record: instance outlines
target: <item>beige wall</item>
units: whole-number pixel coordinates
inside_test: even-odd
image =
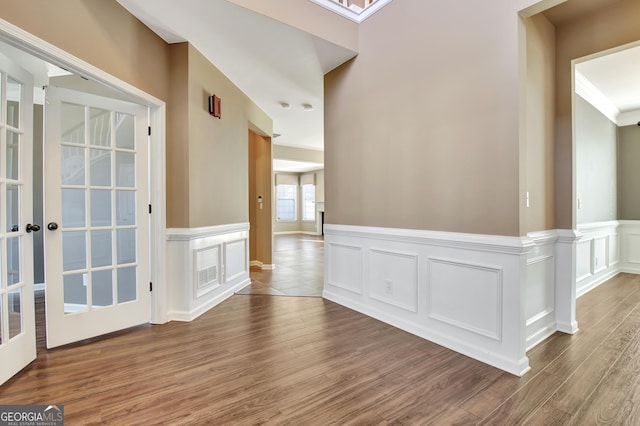
[[[325,176],[324,170],[320,170],[316,172],[316,203],[325,201],[325,186],[324,182]]]
[[[640,220],[640,167],[637,166],[640,162],[640,126],[634,125],[619,128],[618,163],[618,185],[619,219],[624,220]]]
[[[325,147],[326,223],[334,224],[392,227],[506,235],[519,235],[519,142],[518,17],[516,7],[511,0],[500,0],[489,2],[466,2],[463,9],[455,2],[427,2],[420,0],[393,1],[360,25],[359,56],[325,76]]]
[[[188,98],[188,55],[189,51],[187,42],[170,45],[170,83],[169,101],[167,105],[167,131],[166,162],[167,174],[166,178],[167,198],[167,227],[172,228],[189,227],[189,127],[188,113],[189,109]]]
[[[100,0],[66,0],[62,3],[48,0],[32,0],[26,1],[0,0],[0,18],[5,20],[113,75],[163,100],[168,98],[169,53],[167,44],[116,2]]]
[[[529,192],[530,207],[526,208],[526,194],[521,234],[555,228],[554,188],[555,182],[554,165],[555,95],[555,28],[543,15],[539,14],[524,20],[526,43],[526,66],[525,121],[524,126],[525,140],[524,157],[521,162],[522,172],[521,176],[525,176],[522,193]]]
[[[635,41],[640,39],[640,3],[636,0],[621,0],[602,9],[556,28],[556,79],[557,85],[556,110],[556,228],[571,228],[575,225],[573,221],[572,208],[573,193],[572,188],[572,157],[573,153],[572,142],[572,113],[571,60],[579,58]]]
[[[317,163],[324,164],[324,152],[322,151],[299,148],[279,145],[273,145],[273,153],[274,159],[278,159]]]
[[[249,222],[248,165],[248,131],[250,122],[266,134],[272,134],[272,121],[265,113],[255,107],[252,101],[201,54],[193,46],[189,45],[188,96],[189,142],[189,227],[196,227]],[[211,116],[208,111],[208,98],[211,94],[215,94],[222,99],[222,118],[218,119]]]

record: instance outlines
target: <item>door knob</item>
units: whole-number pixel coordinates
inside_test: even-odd
[[[38,232],[41,228],[39,225],[35,224],[27,224],[26,228],[26,232],[29,233],[34,232]]]
[[[50,222],[47,226],[47,229],[51,231],[54,231],[58,229],[58,224],[54,222]]]

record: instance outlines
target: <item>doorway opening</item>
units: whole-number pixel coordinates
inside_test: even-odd
[[[60,291],[62,303],[61,315],[70,317],[77,313],[67,308],[74,303],[65,299],[72,287],[82,290],[90,287],[92,280],[111,276],[111,281],[104,279],[102,289],[113,288],[112,298],[115,304],[132,302],[144,293],[140,290],[126,289],[125,281],[145,282],[144,290],[147,302],[142,304],[143,322],[164,322],[164,274],[158,273],[160,265],[164,265],[164,247],[156,243],[165,228],[164,125],[165,107],[163,102],[103,72],[6,22],[0,22],[0,54],[34,77],[33,83],[23,84],[22,93],[34,91],[35,107],[31,107],[31,93],[29,97],[29,118],[35,117],[38,122],[29,123],[28,139],[23,140],[29,144],[28,161],[32,160],[31,149],[36,145],[33,161],[26,169],[38,184],[33,198],[29,191],[28,202],[20,209],[28,217],[27,234],[23,234],[21,225],[17,227],[23,240],[35,235],[35,259],[20,266],[30,270],[20,298],[34,300],[38,307],[38,346],[44,347],[44,306],[45,276],[51,269],[50,260],[57,258],[62,267]],[[118,115],[117,108],[97,110],[80,102],[67,102],[61,108],[74,109],[90,121],[97,121],[97,116],[106,117],[103,124],[111,130],[93,134],[96,140],[66,140],[61,146],[66,153],[84,151],[82,155],[61,155],[68,160],[84,159],[85,183],[63,182],[58,189],[63,192],[58,201],[62,203],[75,199],[67,209],[63,208],[55,219],[42,214],[49,209],[42,201],[47,189],[41,183],[51,184],[51,177],[43,174],[48,157],[42,154],[42,146],[48,142],[42,130],[49,114],[43,86],[71,87],[79,93],[138,105],[143,111],[139,117]],[[109,168],[110,185],[102,184],[108,195],[110,209],[94,208],[96,212],[109,210],[113,215],[109,230],[90,229],[92,217],[90,200],[92,195],[99,197],[97,183],[91,181],[91,168],[99,169],[103,165],[103,172]],[[66,237],[73,232],[83,233],[82,244],[87,270],[70,279],[69,262],[64,261],[65,251],[72,260],[69,238],[64,237],[64,222],[76,217],[82,208],[87,224],[68,227]],[[91,257],[91,233],[100,231],[112,236],[113,269],[101,271],[90,264],[97,256]],[[86,290],[87,310],[103,311],[96,323],[109,322],[106,317],[108,296],[100,296],[97,283],[93,299],[90,290]],[[154,216],[143,222],[124,224],[121,219],[127,221],[126,207],[136,208],[134,215],[147,211],[147,204],[154,204]],[[142,130],[143,137],[128,146],[115,133],[132,133],[134,128]],[[47,238],[44,232],[59,236],[60,246],[56,251],[44,248]],[[132,248],[132,244],[149,252],[149,258],[121,256]],[[57,163],[58,179],[66,177],[59,169],[69,170],[69,165],[61,160]],[[31,361],[16,351],[15,362],[24,366]],[[148,282],[152,279],[156,282],[155,291],[149,304]],[[35,345],[35,324],[27,320],[22,326],[34,329],[26,335],[32,336]],[[33,304],[27,302],[23,315],[33,318]],[[129,160],[138,156],[144,160],[144,168],[139,168]],[[96,141],[109,134],[109,142],[102,145]],[[106,241],[95,237],[93,246],[108,247],[97,243]],[[27,180],[30,192],[34,186],[30,175]],[[128,184],[125,175],[133,177],[134,185]],[[90,129],[86,128],[75,133],[87,135]],[[143,269],[147,270],[145,278],[138,273]],[[11,344],[8,338],[0,350]],[[122,262],[118,271],[118,252]],[[110,331],[98,330],[96,336]],[[144,203],[144,209],[138,209],[140,201]],[[149,155],[141,155],[141,150],[147,151]],[[53,199],[47,196],[47,204]],[[94,177],[99,177],[100,173],[95,172]],[[138,203],[133,206],[126,201]],[[64,70],[53,65],[64,66]],[[118,244],[118,232],[121,238]]]
[[[640,240],[635,237],[640,229],[640,205],[637,194],[640,183],[637,161],[640,156],[640,85],[636,77],[640,71],[640,42],[635,42],[573,61],[574,82],[575,90],[573,97],[574,155],[575,160],[574,183],[574,225],[583,234],[576,248],[576,296],[580,297],[621,272],[640,273],[635,261],[640,245]]]

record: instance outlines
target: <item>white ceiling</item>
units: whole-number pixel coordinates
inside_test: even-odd
[[[320,163],[305,162],[288,160],[280,159],[273,159],[273,171],[278,172],[301,173],[324,169],[324,165]]]
[[[275,144],[319,150],[324,149],[323,84],[324,74],[354,56],[354,52],[341,47],[224,0],[116,0],[124,7],[169,43],[188,41],[205,56],[274,120],[274,133],[280,134]],[[291,109],[282,109],[281,102],[290,103]],[[313,105],[313,111],[305,110],[303,104]]]
[[[620,126],[636,124],[640,119],[640,45],[576,64],[576,91],[611,120]]]

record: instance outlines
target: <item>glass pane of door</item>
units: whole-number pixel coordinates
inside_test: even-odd
[[[47,288],[47,347],[53,347],[148,322],[150,316],[149,299],[148,224],[148,162],[147,107],[56,87],[47,87],[46,137],[45,192],[47,221],[59,224],[58,229],[46,231],[45,250],[61,253],[61,257],[52,256],[47,258],[46,276]]]
[[[25,231],[32,210],[31,189],[32,172],[31,161],[31,135],[33,130],[32,111],[32,77],[5,57],[0,57],[0,385],[35,358],[36,353],[34,314],[32,236]]]
[[[136,220],[136,163],[135,116],[105,109],[62,102],[61,133],[62,170],[59,178],[62,183],[61,190],[64,287],[64,314],[72,314],[110,305],[136,300],[137,225]],[[84,148],[84,141],[89,141],[90,149]]]

